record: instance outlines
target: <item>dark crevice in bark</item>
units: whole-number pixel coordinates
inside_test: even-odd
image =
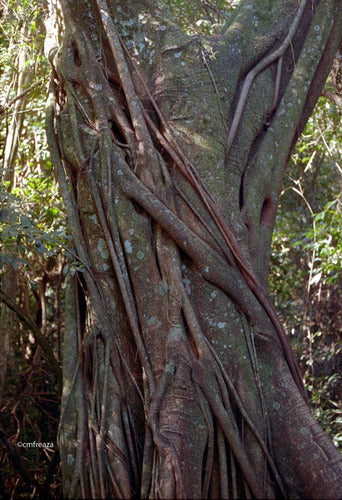
[[[76,67],[80,68],[82,63],[82,61],[78,50],[77,43],[75,40],[72,40],[71,44],[74,60]]]
[[[152,242],[151,245],[155,256],[155,261],[160,280],[162,281],[163,274],[162,272],[161,263],[159,259],[161,258],[162,259],[163,258],[158,255],[157,245],[156,228],[157,224],[152,219],[151,224],[152,228],[151,233],[151,238]]]
[[[240,212],[243,208],[244,204],[244,178],[245,172],[242,172],[240,185],[239,192],[239,206]]]
[[[246,191],[250,188],[246,184],[247,170],[253,169],[253,163],[254,159],[258,153],[258,150],[261,145],[264,138],[267,132],[268,127],[270,123],[268,121],[266,126],[266,124],[266,118],[264,123],[258,132],[256,133],[254,138],[249,149],[247,160],[245,163],[245,167],[241,174],[241,181],[239,193],[239,207],[241,212],[244,207],[244,202],[246,195]],[[271,117],[267,118],[267,119],[271,119]]]
[[[145,211],[139,203],[138,201],[132,200],[132,204],[136,213],[139,215],[145,215],[146,212]]]
[[[121,127],[113,120],[108,120],[109,123],[114,137],[120,146],[121,147],[125,148],[126,146],[127,148],[129,147],[126,140],[126,137],[123,135]]]
[[[262,206],[260,216],[260,225],[266,225],[272,223],[273,219],[273,205],[271,195],[267,195],[264,200]]]

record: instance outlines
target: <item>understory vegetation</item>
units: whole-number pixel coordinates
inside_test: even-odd
[[[58,374],[53,367],[51,355],[60,365],[64,321],[65,280],[76,272],[82,273],[82,263],[75,257],[66,228],[65,212],[54,177],[48,152],[44,126],[46,97],[49,80],[49,66],[43,55],[45,6],[43,0],[27,1],[5,0],[0,3],[1,24],[0,29],[0,115],[0,433],[0,492],[9,498],[42,497],[57,498],[61,496],[61,478],[57,445],[57,435],[60,405]],[[342,447],[341,380],[342,351],[340,333],[342,329],[341,305],[342,301],[342,157],[342,116],[341,59],[337,58],[327,86],[293,152],[286,174],[277,217],[269,279],[271,294],[287,331],[300,366],[315,416],[332,438],[336,446]],[[169,4],[188,32],[210,34],[212,29],[218,32],[237,2],[222,0],[191,1],[169,0]],[[16,444],[26,442],[45,442],[52,446],[23,448]]]

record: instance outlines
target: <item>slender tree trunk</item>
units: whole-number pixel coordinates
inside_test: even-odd
[[[16,317],[14,313],[5,306],[2,302],[0,305],[0,381],[0,403],[2,403],[3,399],[6,382],[8,364],[11,345],[10,346],[11,335],[14,335],[17,330]],[[17,274],[14,268],[10,265],[6,266],[4,275],[2,279],[2,287],[12,300],[15,300],[17,289]]]
[[[337,0],[277,0],[273,1],[243,0],[221,35],[210,38],[185,36],[162,3],[150,0],[75,2],[52,0],[46,51],[54,70],[47,115],[48,140],[77,253],[79,272],[71,279],[67,298],[63,356],[64,378],[60,439],[65,495],[70,498],[146,497],[159,498],[231,498],[244,497],[338,498],[341,494],[341,456],[310,414],[297,364],[267,292],[267,273],[272,232],[283,173],[292,147],[320,93],[342,35],[341,8]]]
[[[3,181],[9,184],[8,189],[15,187],[15,171],[17,155],[19,144],[19,138],[22,131],[24,120],[24,111],[27,105],[28,99],[25,93],[32,78],[31,69],[27,63],[30,56],[28,48],[26,43],[30,33],[30,30],[25,22],[19,30],[18,39],[19,50],[16,58],[14,62],[14,66],[18,71],[13,73],[13,79],[11,86],[15,92],[17,100],[15,100],[9,121],[8,130],[6,135],[1,166],[0,176]]]

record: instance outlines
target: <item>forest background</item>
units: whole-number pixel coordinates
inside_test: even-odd
[[[0,115],[0,372],[0,492],[8,497],[47,493],[51,499],[61,494],[61,479],[56,441],[60,404],[58,387],[46,352],[50,349],[60,364],[63,326],[63,306],[66,276],[82,271],[82,266],[74,254],[66,226],[64,209],[53,174],[44,129],[46,99],[50,68],[43,54],[46,8],[42,1],[15,1],[5,0],[0,2]],[[292,155],[284,183],[273,241],[270,277],[271,292],[296,354],[315,416],[332,438],[336,446],[342,447],[341,382],[342,349],[340,340],[342,291],[341,267],[342,263],[342,161],[341,115],[342,111],[342,51],[337,56],[327,85]],[[211,30],[218,32],[236,3],[225,0],[168,0],[169,5],[187,32],[208,34]],[[41,448],[19,448],[17,442],[50,442],[53,446]]]

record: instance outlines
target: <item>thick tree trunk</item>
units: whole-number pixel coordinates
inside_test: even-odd
[[[341,8],[337,0],[243,1],[220,37],[190,37],[181,32],[162,3],[148,0],[134,2],[94,0],[90,2],[55,1],[51,5],[50,31],[45,48],[54,69],[47,118],[49,144],[75,244],[80,271],[70,283],[66,307],[67,318],[64,336],[64,385],[60,431],[60,444],[66,497],[236,498],[245,497],[337,498],[342,495],[340,455],[312,417],[293,355],[267,292],[267,273],[272,231],[283,173],[292,147],[320,92],[342,34]]]

